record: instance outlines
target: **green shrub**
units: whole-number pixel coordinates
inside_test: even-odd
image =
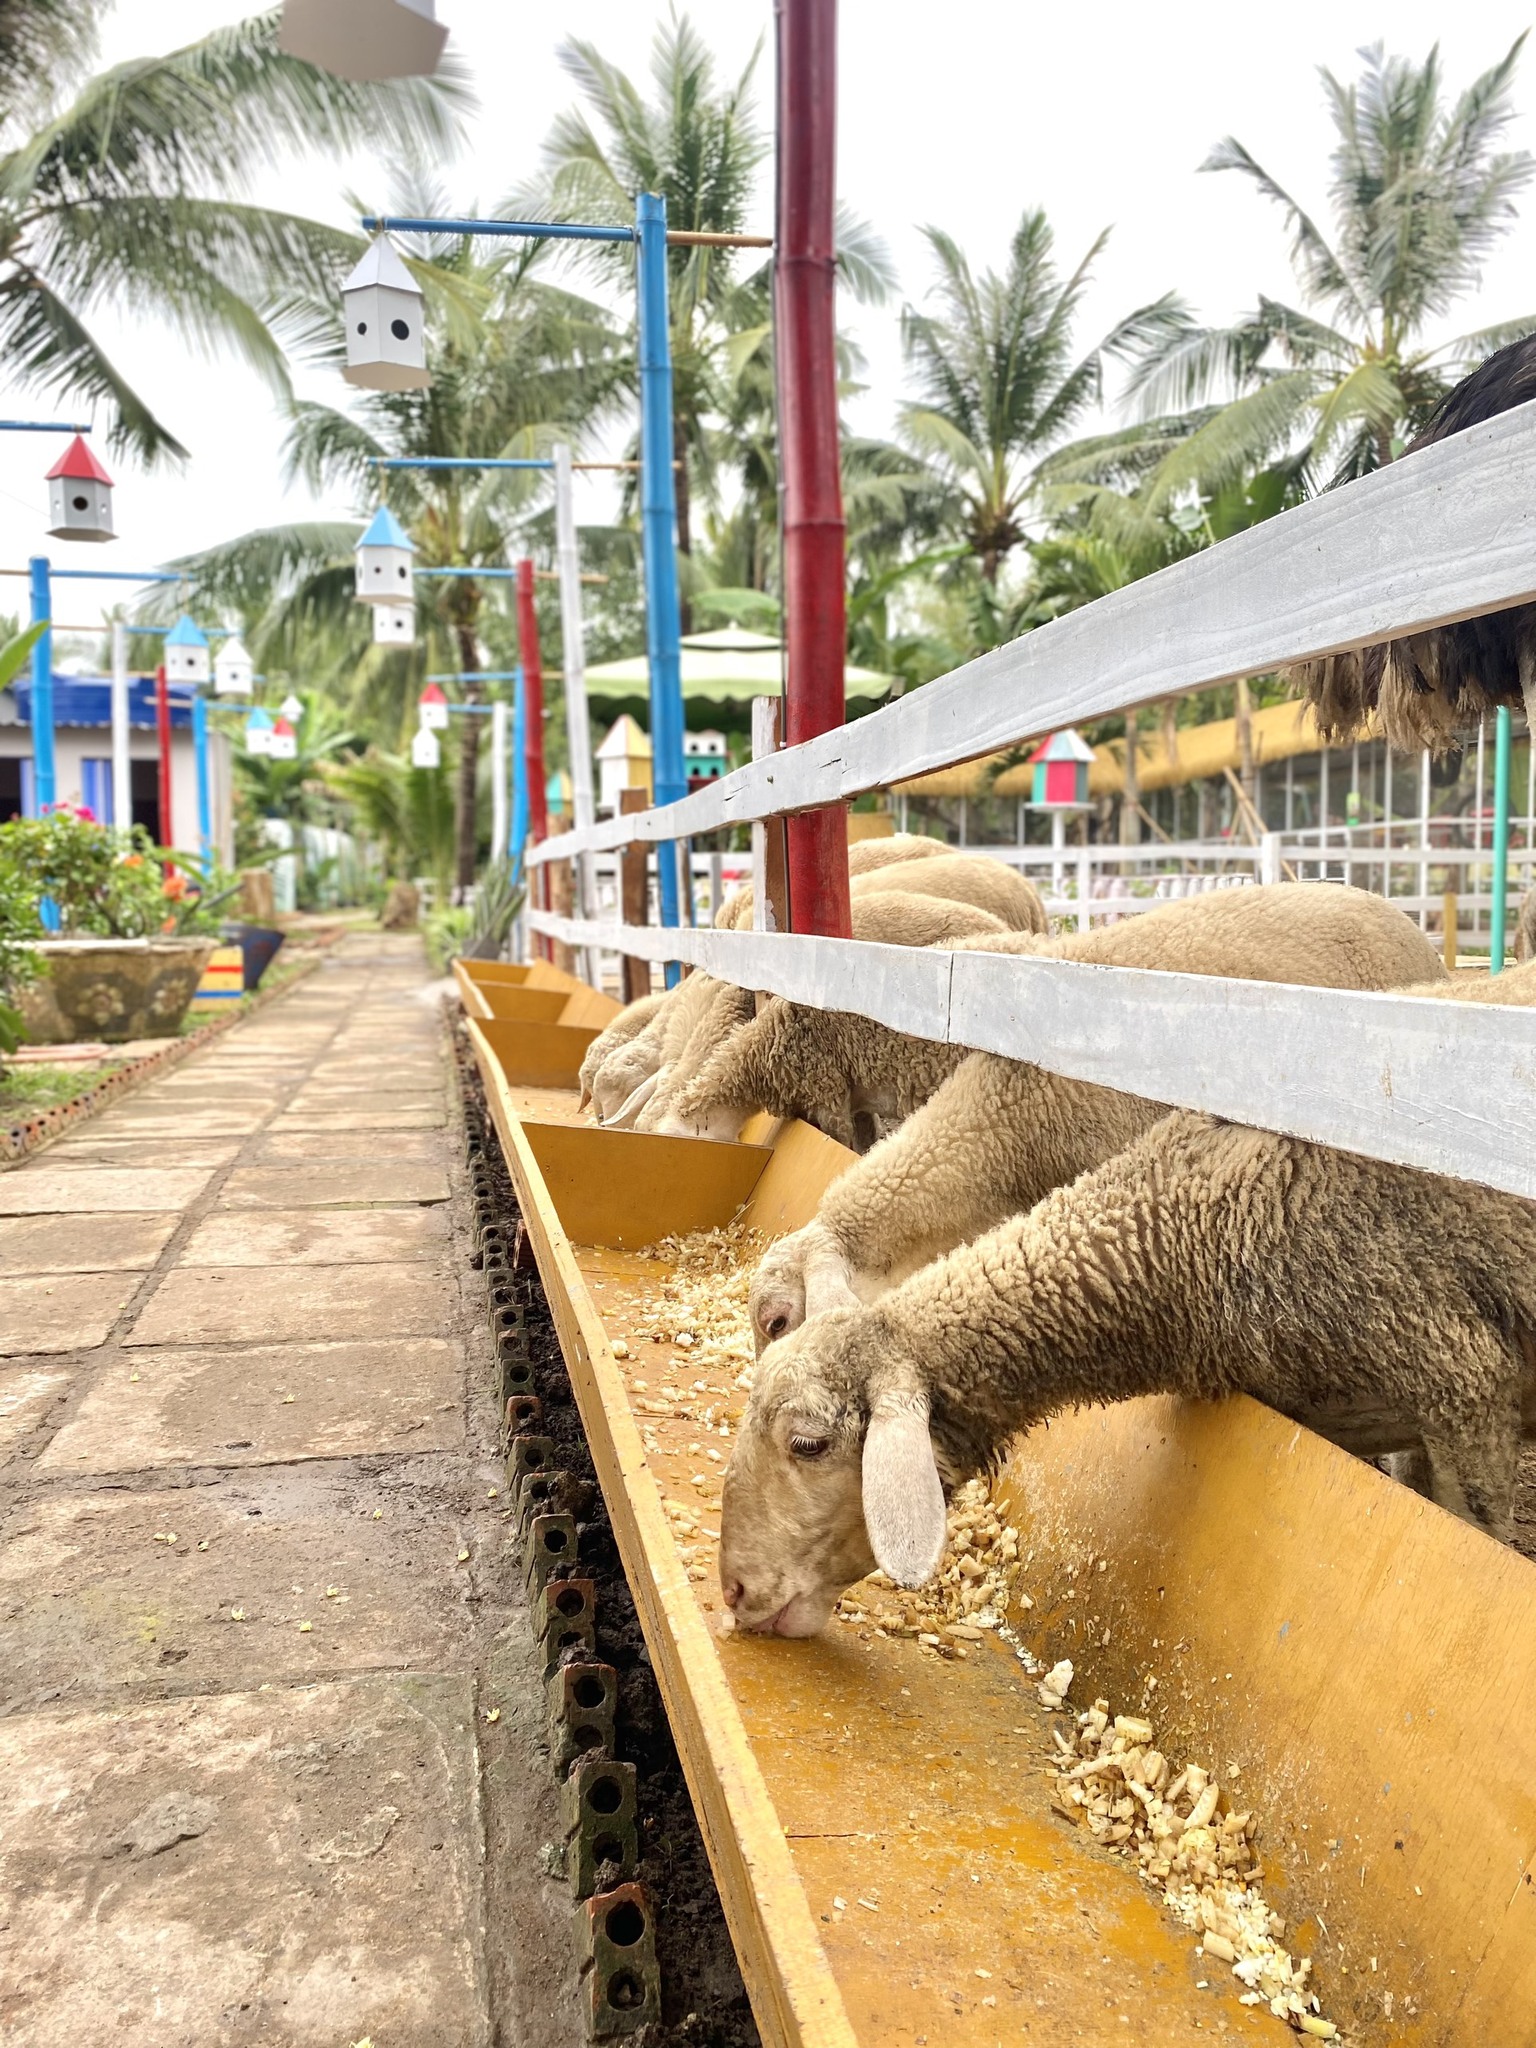
[[[156,847],[140,826],[122,835],[64,808],[37,819],[14,819],[0,827],[0,898],[19,898],[24,906],[20,935],[32,938],[132,938],[217,932],[220,908],[241,886],[190,855]],[[42,904],[46,897],[57,915],[56,927],[43,922]]]

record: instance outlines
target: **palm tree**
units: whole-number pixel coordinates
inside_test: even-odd
[[[91,315],[105,305],[155,317],[196,347],[231,346],[283,396],[290,385],[275,326],[289,291],[329,292],[359,246],[354,238],[314,221],[251,205],[242,197],[251,176],[270,161],[320,150],[342,154],[387,133],[398,146],[444,153],[456,142],[457,114],[470,100],[458,73],[376,86],[347,82],[276,49],[276,13],[236,23],[168,56],[139,60],[85,77],[98,7],[78,0],[19,0],[0,8],[0,358],[17,386],[110,409],[110,444],[147,462],[186,454],[174,434],[116,367],[89,328]]]
[[[1201,169],[1239,172],[1286,213],[1302,307],[1260,297],[1257,309],[1228,328],[1201,327],[1186,316],[1169,328],[1134,371],[1131,388],[1146,415],[1176,412],[1226,397],[1235,402],[1199,419],[1211,456],[1221,464],[1259,467],[1284,452],[1301,452],[1314,488],[1383,466],[1423,426],[1452,385],[1493,350],[1536,329],[1536,314],[1488,330],[1430,343],[1425,334],[1477,282],[1484,259],[1515,219],[1514,200],[1536,168],[1530,155],[1498,146],[1514,114],[1511,86],[1524,35],[1453,103],[1446,102],[1438,47],[1420,65],[1369,46],[1358,83],[1346,86],[1325,70],[1321,75],[1337,138],[1331,161],[1332,238],[1235,137],[1219,142]]]
[[[688,18],[674,15],[657,28],[653,46],[651,99],[591,43],[571,37],[558,53],[586,103],[559,116],[545,141],[542,177],[511,203],[540,217],[631,225],[637,193],[664,195],[669,228],[712,233],[746,233],[769,141],[755,113],[754,78],[760,44],[734,83],[721,85],[714,57]],[[775,490],[770,269],[758,260],[743,275],[740,256],[727,249],[674,246],[668,257],[670,336],[673,371],[678,545],[682,560],[683,627],[688,630],[697,495],[704,497],[718,525],[733,516],[735,495],[758,499]],[[880,302],[893,280],[885,245],[842,208],[838,217],[839,264],[844,282],[869,303]],[[586,259],[630,279],[633,260],[630,250],[608,246]],[[762,535],[776,531],[772,512],[745,540],[756,573],[766,574]]]
[[[1075,356],[1073,329],[1093,263],[1107,242],[1103,232],[1068,278],[1061,281],[1053,258],[1053,233],[1042,209],[1026,210],[1011,240],[1006,269],[977,275],[953,237],[933,226],[923,230],[937,264],[937,312],[905,309],[902,338],[920,397],[902,407],[901,422],[908,440],[950,483],[957,501],[957,524],[988,583],[995,583],[1005,557],[1024,539],[1026,510],[1039,481],[1039,464],[1102,394],[1103,359],[1153,344],[1182,310],[1167,296],[1119,321],[1086,355]]]

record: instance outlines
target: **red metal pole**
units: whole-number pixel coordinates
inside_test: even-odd
[[[845,525],[841,496],[836,377],[835,286],[836,0],[775,0],[778,33],[777,216],[775,275],[775,331],[783,492],[783,564],[787,665],[785,740],[792,746],[842,725],[845,717]],[[851,937],[845,808],[838,806],[791,817],[787,824],[789,907],[793,931]]]
[[[158,830],[161,845],[168,847],[173,844],[172,827],[172,730],[166,671],[162,664],[156,671],[156,716],[158,747]],[[171,871],[167,862],[167,873]]]
[[[517,563],[516,590],[518,633],[524,684],[524,760],[528,793],[530,834],[535,844],[549,836],[543,725],[544,718],[542,666],[534,594],[534,564],[526,559]],[[536,878],[536,900],[538,908],[549,909],[549,870],[542,866],[533,871]],[[553,959],[553,943],[543,938],[540,949],[545,958]]]

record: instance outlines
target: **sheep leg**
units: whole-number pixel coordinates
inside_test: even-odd
[[[1429,1494],[1436,1504],[1504,1543],[1513,1540],[1513,1504],[1520,1448],[1518,1403],[1512,1399],[1466,1414],[1439,1414],[1425,1431],[1424,1445],[1429,1471]]]

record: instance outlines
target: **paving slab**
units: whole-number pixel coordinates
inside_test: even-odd
[[[447,1210],[437,1207],[390,1210],[337,1210],[245,1211],[213,1213],[197,1226],[181,1254],[177,1265],[215,1267],[322,1266],[438,1258],[448,1239]],[[4,1226],[0,1224],[0,1261],[5,1257]]]
[[[309,1164],[359,1162],[377,1163],[380,1148],[370,1134],[352,1132],[320,1133],[271,1127],[251,1141],[245,1157],[250,1164]],[[448,1157],[447,1140],[441,1131],[390,1133],[388,1150],[391,1163],[445,1164]]]
[[[470,1591],[483,1554],[495,1556],[503,1539],[498,1509],[478,1474],[453,1466],[437,1482],[376,1477],[320,1463],[219,1475],[210,1482],[168,1489],[59,1494],[21,1503],[8,1518],[0,1561],[0,1600],[6,1647],[0,1679],[0,1714],[132,1685],[187,1692],[244,1689],[262,1683],[304,1683],[348,1670],[449,1669],[469,1659]],[[60,1390],[50,1379],[33,1422],[42,1418]]]
[[[57,1141],[46,1149],[47,1166],[74,1168],[84,1165],[141,1166],[155,1170],[190,1167],[217,1168],[231,1163],[239,1153],[243,1139],[237,1136],[209,1138],[165,1138],[141,1135],[101,1134],[88,1125],[83,1131]]]
[[[186,1207],[202,1193],[211,1179],[211,1170],[204,1167],[177,1169],[53,1167],[44,1160],[0,1173],[0,1215],[144,1211],[166,1212]]]
[[[179,1214],[108,1213],[93,1215],[0,1218],[0,1274],[60,1274],[150,1270],[181,1220]]]
[[[18,1444],[44,1421],[68,1390],[73,1375],[64,1368],[24,1365],[0,1367],[0,1457],[9,1456]]]
[[[19,1715],[0,1723],[0,1804],[6,1814],[0,1872],[7,1908],[1,1964],[9,2038],[40,2048],[118,2041],[172,2048],[341,2048],[368,2038],[386,2048],[475,2048],[486,2041],[473,1934],[479,1924],[473,1705],[465,1680],[397,1675],[290,1690],[183,1699],[129,1709]]]
[[[319,1133],[354,1130],[369,1130],[384,1132],[427,1130],[443,1127],[447,1116],[441,1105],[424,1104],[418,1107],[391,1108],[383,1105],[347,1111],[332,1111],[317,1109],[291,1109],[281,1113],[277,1121],[280,1128],[303,1129]]]
[[[347,1095],[378,1092],[413,1093],[442,1090],[447,1074],[443,1063],[410,1060],[392,1064],[383,1071],[360,1072],[354,1062],[340,1062],[313,1069],[307,1083],[299,1092],[307,1096],[314,1094]]]
[[[257,1345],[241,1350],[236,1371],[227,1347],[129,1351],[106,1358],[78,1408],[37,1461],[33,1469],[77,1474],[144,1471],[187,1465],[242,1466],[389,1452],[455,1449],[463,1443],[462,1354],[457,1342],[416,1338],[400,1341]]]
[[[103,1345],[119,1315],[142,1281],[137,1273],[89,1272],[0,1277],[0,1356],[44,1355],[90,1349]]]
[[[171,1102],[149,1100],[141,1107],[107,1112],[101,1119],[103,1135],[178,1138],[182,1136],[244,1136],[255,1132],[278,1108],[277,1097],[253,1102],[242,1101],[225,1107],[194,1105],[179,1106]]]
[[[224,1208],[361,1207],[446,1201],[449,1192],[446,1171],[430,1162],[399,1160],[392,1145],[389,1161],[365,1165],[345,1163],[301,1164],[297,1159],[293,1166],[236,1167],[220,1192],[219,1205]]]
[[[125,1341],[128,1346],[236,1343],[444,1335],[448,1311],[440,1264],[403,1263],[308,1265],[297,1276],[281,1265],[257,1267],[180,1265],[162,1278]],[[0,1281],[0,1313],[6,1286],[35,1283]],[[86,1285],[63,1281],[37,1284]]]

